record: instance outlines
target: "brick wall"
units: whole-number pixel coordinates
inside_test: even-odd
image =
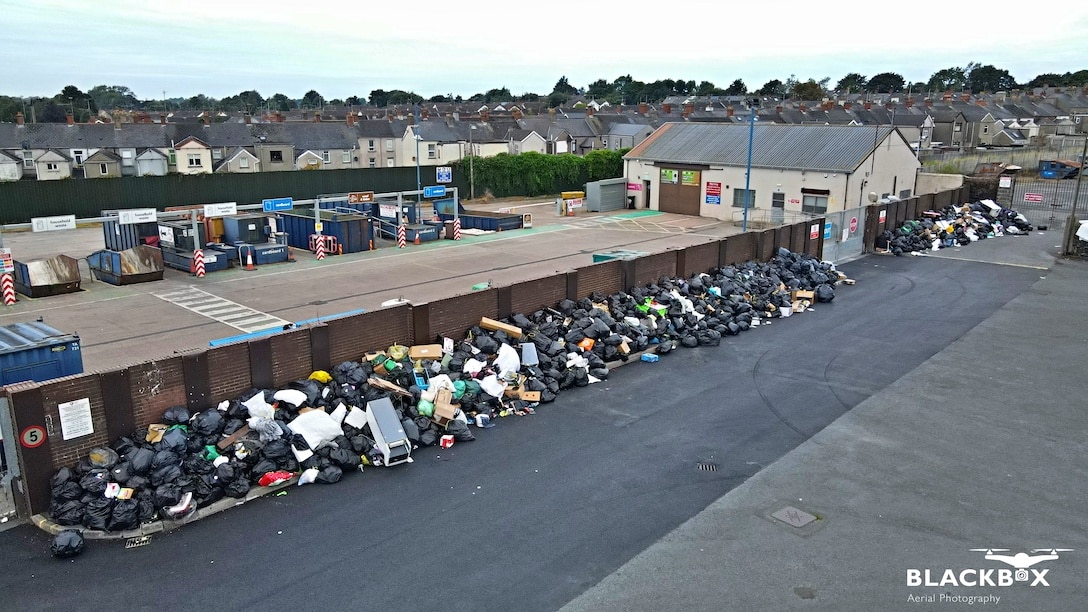
[[[242,342],[208,349],[208,372],[210,383],[210,396],[215,404],[225,399],[232,399],[251,388],[250,366],[248,344]]]
[[[511,308],[512,314],[529,314],[546,307],[553,307],[561,301],[566,298],[566,275],[556,275],[548,277],[520,283],[511,286]]]
[[[497,290],[493,288],[429,303],[429,328],[432,336],[445,336],[458,339],[464,336],[465,332],[473,326],[479,323],[481,317],[496,318],[498,313]],[[416,339],[421,342],[428,339]]]
[[[627,279],[628,285],[639,287],[658,282],[662,276],[676,277],[676,251],[667,251],[642,257],[635,260],[635,279]]]
[[[818,220],[812,220],[806,223],[804,227],[797,225],[791,226],[791,232],[790,241],[782,246],[796,253],[803,253],[810,240],[817,241],[822,234],[823,230],[823,224]],[[811,239],[811,225],[818,224],[818,230],[817,239]]]
[[[685,278],[689,278],[697,274],[706,273],[718,265],[719,241],[715,241],[704,244],[692,246],[685,249],[683,259],[684,264],[682,269],[677,268],[677,275]]]
[[[367,351],[384,349],[394,344],[410,345],[415,343],[412,326],[411,305],[405,304],[364,313],[359,315],[329,320],[325,323],[329,326],[331,363],[335,366],[345,361],[359,361]]]
[[[54,466],[73,464],[93,448],[109,444],[112,440],[106,424],[105,408],[102,399],[98,376],[94,374],[86,374],[56,380],[49,387],[42,390],[42,400],[46,421],[46,427],[49,437],[52,460]],[[90,402],[94,433],[69,440],[64,442],[58,404],[83,398],[87,398]]]
[[[612,260],[595,264],[579,269],[578,274],[578,294],[579,298],[588,296],[594,292],[599,292],[606,295],[627,290],[624,286],[624,276],[622,262],[617,260]]]
[[[757,248],[755,254],[756,261],[767,261],[773,256],[775,249],[775,229],[768,229],[756,234],[756,244]],[[742,260],[752,259],[751,253],[749,255]]]
[[[271,336],[274,386],[279,387],[296,380],[307,378],[313,372],[310,349],[309,329],[303,328]]]
[[[755,253],[756,233],[747,233],[745,234],[740,234],[729,237],[726,242],[726,265],[739,264],[752,259]]]
[[[128,368],[135,427],[142,428],[150,424],[160,422],[163,412],[169,407],[178,405],[187,406],[186,388],[184,383],[181,359],[177,358],[162,360],[133,365]]]

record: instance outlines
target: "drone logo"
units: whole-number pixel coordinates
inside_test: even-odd
[[[1075,549],[1063,548],[1039,549],[1032,549],[1031,554],[1020,552],[1013,555],[994,554],[998,552],[1008,552],[1010,549],[1001,549],[990,548],[986,549],[969,549],[974,552],[985,552],[985,559],[1003,562],[1015,568],[1014,580],[1018,582],[1026,582],[1029,578],[1029,569],[1036,576],[1036,582],[1042,581],[1046,585],[1044,578],[1049,569],[1038,570],[1030,568],[1041,562],[1059,559],[1059,552],[1071,552]]]

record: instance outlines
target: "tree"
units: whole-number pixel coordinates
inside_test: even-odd
[[[798,100],[820,100],[825,96],[826,92],[824,88],[812,78],[805,82],[796,84],[791,92],[791,98]]]
[[[1071,73],[1066,73],[1064,78],[1066,86],[1083,86],[1088,85],[1088,70],[1081,70]]]
[[[604,99],[615,92],[615,88],[612,83],[610,83],[604,79],[599,79],[589,84],[586,90],[586,95],[594,99]]]
[[[16,117],[16,113],[21,111],[23,101],[19,99],[10,96],[0,95],[0,123],[14,123]]]
[[[905,79],[897,73],[886,72],[877,74],[870,78],[868,84],[869,90],[881,93],[890,93],[903,91],[905,86]]]
[[[865,91],[868,84],[867,78],[859,73],[848,73],[836,83],[835,90],[841,93],[857,92],[861,92]]]
[[[777,79],[772,79],[764,84],[756,93],[763,96],[769,96],[781,98],[787,97],[786,96],[787,91],[783,82]]]
[[[565,104],[569,100],[569,96],[567,94],[557,91],[553,91],[547,98],[547,103],[549,108],[557,108]]]
[[[310,89],[303,97],[301,102],[303,106],[307,106],[313,108],[323,105],[324,99],[316,90]]]
[[[382,108],[386,107],[388,104],[389,93],[382,89],[377,89],[370,92],[369,97],[371,104],[377,107]]]
[[[526,92],[517,97],[519,101],[528,102],[537,102],[540,98],[539,94],[528,92]]]
[[[141,104],[129,88],[124,86],[115,86],[99,85],[94,87],[87,93],[92,99],[96,108],[101,109],[131,109],[139,107]]]
[[[50,99],[45,105],[42,112],[38,114],[38,120],[44,123],[64,123],[66,119],[67,110],[63,107]]]
[[[291,110],[293,105],[291,100],[285,95],[281,93],[277,93],[268,99],[269,107],[270,109],[283,112]]]
[[[976,92],[985,91],[1007,91],[1017,87],[1017,83],[1007,70],[995,68],[992,64],[983,66],[975,66],[971,71],[968,77],[968,85],[971,90]]]
[[[1066,77],[1055,73],[1045,73],[1038,75],[1024,85],[1025,88],[1032,88],[1050,86],[1064,86],[1066,83]]]
[[[186,108],[194,110],[207,110],[216,105],[216,100],[202,94],[198,94],[189,98],[185,103]]]
[[[504,87],[503,88],[491,89],[486,92],[484,96],[486,102],[503,101],[509,101],[513,97],[508,88]]]
[[[555,85],[552,91],[568,95],[569,96],[577,94],[577,89],[570,85],[566,76],[562,76]]]
[[[365,100],[357,96],[353,95],[346,98],[344,102],[348,105],[354,106],[365,105]]]
[[[932,75],[926,85],[926,90],[931,91],[944,91],[948,90],[957,91],[965,88],[967,81],[967,74],[964,68],[960,67],[951,67],[939,70]]]
[[[742,96],[748,94],[748,88],[744,81],[738,78],[733,81],[724,91],[725,95],[736,96]]]

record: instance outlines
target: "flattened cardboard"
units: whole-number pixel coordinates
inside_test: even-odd
[[[431,359],[440,359],[442,355],[443,351],[442,345],[438,344],[429,344],[427,345],[415,345],[409,348],[409,356],[412,360]]]
[[[388,391],[401,396],[412,397],[412,394],[403,388],[393,383],[386,380],[374,377],[372,377],[367,379],[367,383],[376,388]]]
[[[523,334],[522,328],[500,322],[486,317],[482,317],[479,325],[481,328],[492,331],[503,331],[509,335],[512,339],[520,339]]]
[[[234,433],[217,443],[217,447],[221,450],[228,448],[234,444],[239,439],[243,437],[251,431],[248,424],[242,427]]]

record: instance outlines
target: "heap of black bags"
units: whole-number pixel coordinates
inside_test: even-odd
[[[875,239],[875,246],[878,252],[886,252],[899,256],[906,254],[951,247],[964,246],[979,240],[1006,235],[1024,235],[1034,229],[1024,216],[1014,210],[1001,207],[989,199],[960,206],[948,206],[940,211],[926,211],[920,219],[906,221],[898,228],[886,230]]]
[[[474,440],[470,425],[480,426],[505,416],[531,414],[536,406],[553,402],[561,391],[606,379],[612,366],[648,352],[664,355],[678,347],[713,346],[791,308],[796,291],[812,291],[817,302],[830,302],[842,277],[830,263],[780,248],[769,262],[726,266],[685,279],[664,277],[649,285],[610,295],[594,294],[578,301],[564,300],[554,307],[508,317],[501,326],[473,326],[462,340],[442,339],[448,349],[430,359],[410,359],[408,347],[394,346],[375,353],[372,358],[345,362],[278,389],[255,389],[194,414],[181,405],[167,409],[158,423],[91,452],[76,465],[58,470],[52,478],[51,518],[60,525],[116,532],[156,519],[183,519],[198,509],[225,498],[244,498],[254,486],[280,483],[298,476],[301,482],[333,483],[364,465],[380,465],[383,457],[367,422],[353,417],[370,402],[388,397],[413,448],[438,444],[446,436],[459,443]],[[447,389],[457,409],[453,418],[437,418],[435,389]]]

